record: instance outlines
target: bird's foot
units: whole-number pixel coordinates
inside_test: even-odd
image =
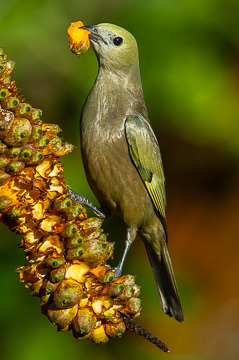
[[[116,280],[121,276],[122,272],[122,268],[119,266],[116,267],[112,269],[114,272],[115,276],[115,280]]]
[[[71,190],[69,190],[69,194],[71,199],[75,201],[79,204],[82,205],[82,204],[86,206],[94,212],[99,218],[104,219],[107,215],[107,213],[105,213],[99,209],[92,203],[86,198],[84,196],[80,195],[75,192]]]

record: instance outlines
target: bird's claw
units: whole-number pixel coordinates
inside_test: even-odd
[[[69,190],[69,194],[71,199],[75,201],[79,204],[82,205],[82,204],[85,205],[95,213],[99,218],[104,219],[105,219],[106,215],[92,203],[86,198],[83,196],[78,194],[72,190]]]
[[[114,272],[115,276],[115,280],[117,280],[121,275],[122,274],[122,270],[120,266],[116,266],[118,267],[112,269]]]

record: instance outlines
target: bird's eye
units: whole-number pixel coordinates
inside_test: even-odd
[[[116,46],[120,46],[123,42],[123,38],[118,36],[119,37],[115,37],[113,40],[114,45]]]

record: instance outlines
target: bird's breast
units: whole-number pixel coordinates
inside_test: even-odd
[[[136,225],[139,227],[151,217],[153,213],[153,206],[145,187],[136,169],[131,160],[129,153],[125,135],[124,122],[116,128],[111,127],[101,128],[93,127],[85,128],[81,135],[82,139],[81,144],[83,161],[88,182],[100,203],[105,205],[113,211],[119,214],[125,221],[127,225]]]

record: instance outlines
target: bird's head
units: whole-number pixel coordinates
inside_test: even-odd
[[[138,63],[138,50],[137,43],[133,35],[126,30],[118,26],[111,24],[107,23],[103,23],[98,25],[92,26],[84,26],[82,27],[92,32],[89,37],[100,64],[108,68],[113,69],[120,69],[131,66]]]

